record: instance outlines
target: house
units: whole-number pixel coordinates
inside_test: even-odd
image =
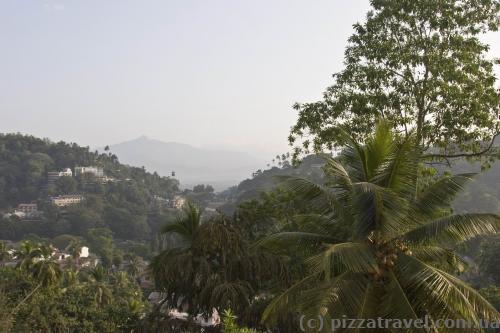
[[[72,177],[73,175],[73,173],[71,169],[70,168],[66,168],[62,171],[52,171],[47,173],[47,180],[49,184],[51,184],[61,177]]]
[[[10,213],[4,214],[4,217],[9,218],[7,217],[15,216],[19,217],[21,219],[25,219],[29,218],[38,217],[40,214],[39,210],[38,212],[38,207],[36,203],[22,203],[17,206],[17,208],[12,212],[14,213]]]
[[[59,207],[63,207],[81,203],[84,199],[85,198],[81,195],[60,195],[62,196],[52,197],[51,200],[53,204]]]
[[[75,176],[79,176],[85,174],[90,174],[98,178],[104,178],[104,173],[103,168],[98,167],[94,166],[82,167],[78,166],[76,167],[75,168]]]
[[[38,207],[36,203],[22,203],[20,204],[19,204],[16,210],[16,211],[20,211],[26,214],[26,215],[30,215],[38,213]]]

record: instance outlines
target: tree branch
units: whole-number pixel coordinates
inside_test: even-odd
[[[487,147],[481,151],[473,153],[461,153],[448,155],[446,154],[429,154],[421,156],[425,159],[430,158],[450,158],[471,157],[475,157],[483,155],[489,152],[493,147],[496,137],[500,135],[500,131],[492,137],[491,141]]]

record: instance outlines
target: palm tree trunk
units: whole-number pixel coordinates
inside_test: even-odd
[[[10,316],[13,316],[23,303],[24,303],[39,289],[42,285],[40,282],[32,291],[25,296],[23,300],[16,305],[12,311],[11,310]]]

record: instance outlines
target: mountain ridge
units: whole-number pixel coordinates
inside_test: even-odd
[[[200,148],[188,144],[172,141],[164,141],[153,139],[143,135],[137,138],[115,144],[109,145],[110,151],[119,156],[120,161],[131,165],[142,166],[163,176],[167,176],[174,172],[181,182],[181,187],[190,187],[197,184],[204,183],[211,184],[217,190],[222,190],[238,183],[251,176],[252,172],[263,166],[265,164],[249,153],[230,150]]]

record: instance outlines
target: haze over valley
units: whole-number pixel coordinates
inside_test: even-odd
[[[190,145],[176,142],[165,142],[142,136],[136,139],[109,146],[110,152],[116,154],[121,162],[127,164],[139,167],[143,166],[150,172],[156,172],[163,176],[170,176],[175,171],[175,178],[179,179],[181,188],[190,188],[198,184],[211,184],[217,192],[237,184],[243,180],[250,177],[254,171],[265,166],[264,162],[257,157],[245,152],[215,149],[198,148]]]

